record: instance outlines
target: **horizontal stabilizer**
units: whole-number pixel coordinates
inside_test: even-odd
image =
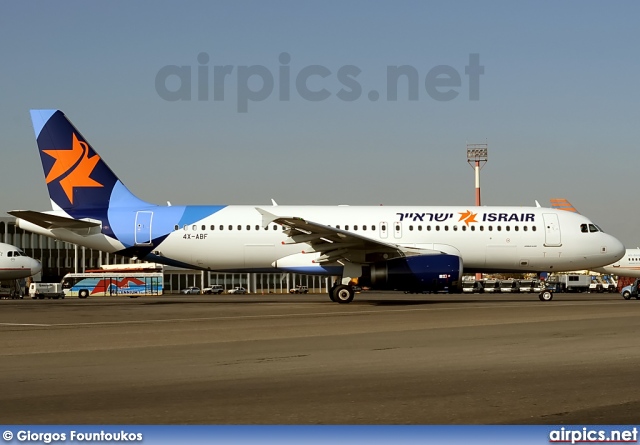
[[[81,235],[89,235],[101,232],[101,222],[99,221],[85,219],[81,220],[40,212],[32,211],[17,210],[8,212],[10,214],[20,219],[24,220],[48,230],[65,229]]]

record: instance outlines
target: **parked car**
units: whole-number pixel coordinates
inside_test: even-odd
[[[198,287],[188,287],[186,288],[181,290],[180,293],[183,294],[200,294],[200,288]]]
[[[628,300],[632,298],[632,297],[640,300],[640,295],[639,291],[640,283],[640,279],[636,279],[631,285],[626,286],[622,288],[620,292],[624,299]]]
[[[203,294],[221,294],[225,291],[223,286],[218,284],[215,284],[203,289]]]
[[[227,292],[230,294],[246,294],[247,292],[247,290],[243,287],[235,287]]]
[[[303,286],[299,285],[294,288],[290,289],[289,292],[295,294],[307,294],[309,290],[307,286]]]

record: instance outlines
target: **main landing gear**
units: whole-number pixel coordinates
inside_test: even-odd
[[[332,286],[329,292],[329,296],[331,301],[340,303],[341,304],[346,304],[351,302],[354,298],[355,292],[351,286],[347,285],[340,284]]]

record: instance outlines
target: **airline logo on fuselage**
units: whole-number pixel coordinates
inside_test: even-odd
[[[475,213],[467,210],[463,212],[458,212],[459,216],[458,222],[464,222],[467,226],[471,223],[486,222],[535,222],[535,213],[492,213]],[[454,219],[454,213],[421,213],[411,212],[401,213],[396,213],[400,222],[406,221],[415,222],[447,222]]]

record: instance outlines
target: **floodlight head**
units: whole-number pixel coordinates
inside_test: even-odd
[[[488,144],[467,144],[467,159],[473,161],[488,161]]]

